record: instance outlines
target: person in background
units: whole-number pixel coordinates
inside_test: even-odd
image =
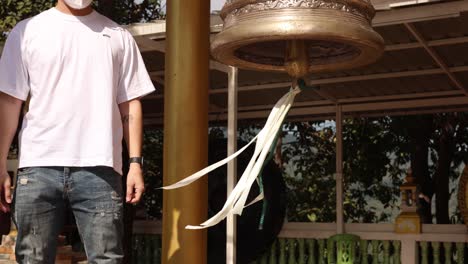
[[[8,35],[0,62],[0,210],[6,212],[12,209],[13,217],[18,229],[16,256],[18,263],[54,263],[58,236],[64,221],[63,211],[68,203],[75,216],[78,229],[82,238],[89,263],[121,263],[123,257],[122,234],[123,201],[134,204],[139,202],[144,191],[142,167],[142,109],[140,98],[155,90],[136,44],[130,33],[112,21],[97,13],[91,6],[93,0],[58,0],[56,6],[32,18],[19,22]],[[19,170],[14,196],[11,190],[12,183],[7,173],[6,164],[9,149],[16,130],[22,104],[30,96],[29,109],[24,118],[19,136]],[[122,194],[122,166],[130,166],[127,178],[127,194]],[[126,142],[130,157],[129,164],[122,165],[122,138]]]

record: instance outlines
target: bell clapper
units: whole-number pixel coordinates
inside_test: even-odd
[[[309,69],[309,61],[306,43],[305,40],[288,40],[286,46],[285,63],[285,67],[288,74],[295,79],[300,78],[304,76],[308,73]]]
[[[305,82],[303,78],[309,71],[309,59],[305,40],[296,40],[288,40],[286,45],[285,62],[285,68],[287,72],[292,78],[292,89],[299,89],[299,92],[305,88]]]

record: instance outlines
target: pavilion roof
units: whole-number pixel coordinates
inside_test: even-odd
[[[372,0],[378,12],[373,22],[374,29],[384,38],[386,46],[384,55],[376,63],[357,69],[312,75],[310,84],[319,88],[305,91],[298,96],[295,104],[289,115],[289,119],[328,119],[334,117],[337,104],[341,104],[344,116],[376,116],[461,111],[468,111],[468,0],[448,1],[414,0],[416,1]],[[145,125],[161,125],[163,112],[165,29],[165,21],[155,21],[150,23],[130,25],[129,29],[137,40],[143,55],[145,63],[159,92],[144,98]],[[242,120],[265,119],[275,102],[289,89],[290,78],[285,74],[239,70],[238,118]],[[224,122],[227,117],[227,66],[212,60],[210,79],[210,122]],[[213,36],[222,29],[222,20],[214,14],[211,20]]]

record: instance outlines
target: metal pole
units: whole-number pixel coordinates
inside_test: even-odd
[[[172,0],[167,3],[167,29],[165,67],[164,111],[164,176],[163,185],[170,185],[207,166],[208,152],[208,108],[209,62],[210,0]],[[181,189],[164,191],[163,196],[163,230],[162,263],[167,264],[207,264],[207,237],[206,230],[186,230],[185,225],[198,225],[207,219],[207,179],[205,178]]]
[[[228,93],[228,156],[236,152],[237,148],[237,109],[238,105],[237,102],[238,96],[237,92],[238,78],[238,69],[235,67],[229,67],[228,76],[229,80]],[[226,264],[236,264],[236,243],[237,239],[236,216],[232,214],[227,216],[226,237]],[[236,158],[228,163],[227,168],[227,196],[231,193],[237,182],[237,165]]]
[[[342,106],[337,104],[336,115],[336,210],[337,232],[339,234],[344,233],[344,223],[343,200],[343,144],[342,139],[343,141],[342,128],[343,123],[342,116]]]

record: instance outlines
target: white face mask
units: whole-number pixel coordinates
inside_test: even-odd
[[[83,9],[87,7],[91,4],[93,0],[64,0],[65,3],[70,7],[74,9]]]

